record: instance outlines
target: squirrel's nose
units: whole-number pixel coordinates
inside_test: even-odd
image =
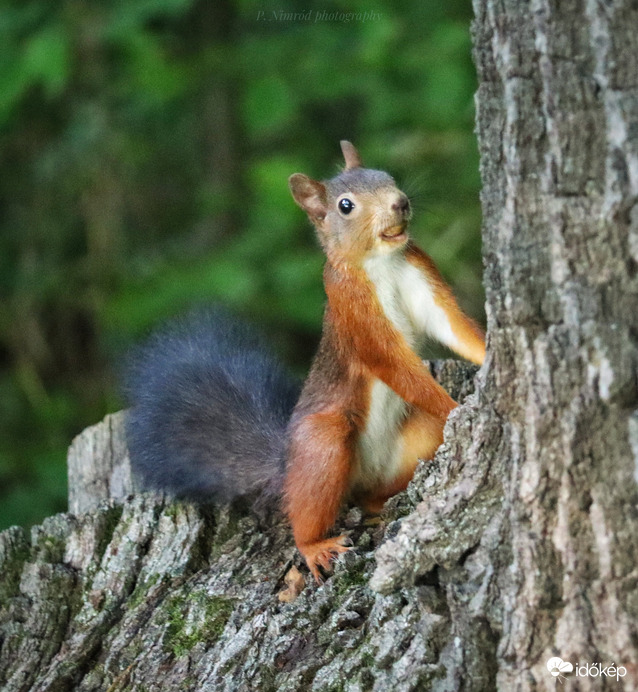
[[[404,193],[400,193],[397,197],[395,201],[391,206],[392,211],[400,211],[403,215],[407,215],[410,211],[410,205],[409,198]]]

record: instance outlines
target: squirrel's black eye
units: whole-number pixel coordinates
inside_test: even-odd
[[[353,209],[355,205],[349,198],[344,198],[339,201],[338,205],[339,209],[344,215],[348,215]]]

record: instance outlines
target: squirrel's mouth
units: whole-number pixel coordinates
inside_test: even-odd
[[[402,224],[390,227],[386,229],[380,233],[380,237],[385,241],[394,242],[401,242],[407,240],[406,224]]]

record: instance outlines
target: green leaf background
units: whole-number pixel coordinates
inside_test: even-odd
[[[157,324],[197,303],[220,302],[261,326],[292,370],[304,375],[319,337],[324,297],[321,281],[322,256],[308,223],[289,195],[286,178],[298,170],[319,178],[334,175],[340,164],[339,139],[351,138],[369,166],[388,170],[411,196],[415,209],[413,234],[451,282],[463,306],[482,322],[478,156],[473,132],[475,76],[470,53],[471,4],[459,0],[410,2],[255,3],[249,0],[106,0],[102,2],[15,0],[0,8],[0,133],[0,529],[14,523],[29,525],[66,508],[65,453],[74,434],[122,406],[116,374],[125,352]],[[325,13],[355,13],[350,21],[319,19]],[[281,19],[281,13],[304,12],[309,19]],[[375,15],[364,22],[356,13]]]

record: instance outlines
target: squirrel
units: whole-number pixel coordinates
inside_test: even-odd
[[[350,500],[377,514],[388,498],[406,488],[420,459],[430,460],[443,440],[444,423],[456,403],[434,379],[417,353],[425,338],[434,338],[470,361],[481,365],[485,355],[484,333],[461,309],[430,257],[416,246],[406,231],[411,217],[411,203],[389,174],[364,167],[355,146],[345,140],[340,143],[346,166],[335,178],[321,182],[297,172],[288,179],[293,198],[311,220],[327,259],[323,277],[327,297],[320,346],[301,390],[268,353],[250,328],[220,310],[196,315],[192,320],[159,332],[131,361],[126,382],[131,404],[126,425],[132,466],[148,485],[194,499],[230,499],[236,496],[254,496],[259,503],[279,498],[291,524],[296,545],[317,583],[339,554],[350,549],[346,536],[327,537],[345,500]]]

